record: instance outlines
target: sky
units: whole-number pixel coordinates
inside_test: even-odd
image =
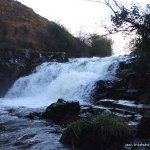
[[[90,33],[105,34],[106,32],[103,27],[103,25],[111,24],[110,23],[110,17],[111,11],[108,7],[103,4],[96,2],[92,2],[85,0],[17,0],[29,7],[33,9],[35,12],[51,21],[55,21],[55,22],[65,26],[73,35],[77,36],[82,33],[88,34]],[[114,42],[113,49],[115,54],[118,55],[126,53],[127,49],[128,38],[124,39],[123,35],[121,33],[114,35],[110,36]],[[124,5],[128,6],[132,3],[134,2],[138,3],[142,6],[146,6],[144,5],[150,3],[149,0],[120,0],[120,2]]]

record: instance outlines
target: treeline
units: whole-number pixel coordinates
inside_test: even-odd
[[[81,57],[104,56],[109,56],[111,53],[111,42],[108,40],[99,36],[92,36],[91,39],[91,45],[89,45],[85,43],[79,38],[77,38],[70,34],[70,33],[66,28],[61,25],[57,24],[54,22],[49,21],[35,13],[33,10],[25,6],[19,2],[14,0],[0,0],[0,36],[0,49],[22,49],[26,50],[26,49],[30,50],[56,52],[65,52],[68,56],[69,57]]]
[[[54,47],[54,49],[59,51],[65,51],[69,56],[80,57],[94,57],[92,56],[103,57],[110,56],[112,53],[112,44],[113,44],[112,40],[105,37],[101,36],[97,34],[89,34],[88,36],[84,36],[84,37],[79,36],[76,38],[69,33],[69,32],[63,25],[57,24],[53,22],[48,28],[48,32],[51,37],[51,34],[56,41],[55,42],[59,43],[58,47]],[[62,47],[62,49],[60,50],[59,47]],[[77,50],[74,50],[75,49]]]

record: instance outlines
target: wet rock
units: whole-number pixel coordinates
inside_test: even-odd
[[[79,117],[80,115],[80,119],[86,118],[90,118],[94,116],[99,115],[106,110],[105,108],[96,106],[86,105],[82,105],[81,108],[80,113]]]
[[[141,94],[141,90],[139,89],[129,89],[125,90],[125,91],[120,93],[120,98],[128,100],[128,99],[133,100],[137,100],[140,94]]]
[[[57,102],[52,104],[45,109],[47,110],[43,113],[42,117],[46,119],[49,119],[55,121],[59,121],[57,122],[63,121],[75,119],[78,115],[80,111],[80,108],[79,101],[66,101],[62,99],[58,99],[58,101]]]
[[[94,115],[97,115],[101,113],[105,110],[105,108],[101,108],[101,107],[86,105],[88,106],[85,105],[82,105],[81,108],[81,114],[86,113],[90,113]]]
[[[116,113],[121,114],[125,116],[131,116],[131,117],[137,114],[134,113],[136,112],[125,110],[126,109],[113,108],[109,108],[108,110],[113,113]]]
[[[65,53],[61,52],[55,52],[57,53],[51,52],[53,53],[47,52],[41,53],[37,51],[27,50],[18,49],[12,48],[13,49],[7,48],[2,48],[4,49],[0,49],[0,97],[2,97],[6,94],[8,90],[12,85],[15,81],[17,79],[22,76],[25,76],[31,73],[35,68],[37,66],[46,61],[51,62],[57,61],[58,62],[64,62],[68,61],[68,59]]]
[[[42,113],[40,112],[34,112],[29,114],[26,116],[26,117],[32,120],[35,119],[39,119],[42,115]]]
[[[103,99],[98,101],[94,104],[101,105],[107,107],[114,108],[118,108],[130,110],[146,110],[150,109],[150,107],[148,106],[146,106],[142,104],[138,104],[138,103],[134,101],[120,100],[105,99]]]
[[[150,138],[150,117],[144,117],[140,120],[142,121],[139,123],[137,130],[138,128],[138,136],[142,138]]]
[[[91,93],[91,98],[93,101],[97,101],[101,99],[115,99],[132,100],[137,100],[138,98],[142,92],[142,90],[137,88],[138,89],[133,88],[129,88],[129,87],[133,87],[125,84],[130,84],[130,82],[126,83],[124,82],[127,82],[121,79],[117,79],[119,80],[109,81],[101,81],[103,80],[98,81],[95,85],[95,88],[92,94]]]
[[[150,88],[149,84],[150,74],[149,72],[148,74],[148,68],[143,70],[145,71],[143,73],[141,70],[135,69],[136,61],[136,59],[132,57],[130,59],[120,62],[119,66],[116,72],[116,77],[118,77],[111,81],[107,80],[105,81],[101,80],[96,82],[95,87],[95,88],[91,94],[91,98],[94,102],[99,100],[102,99],[113,99],[120,100],[118,99],[127,100],[134,100],[138,101],[140,96],[143,94],[141,93],[148,93]],[[110,67],[111,68],[113,67],[113,63]],[[142,68],[144,67],[144,69],[146,65],[143,65]],[[147,96],[146,101],[149,101]]]
[[[142,92],[140,89],[131,89],[127,88],[127,89],[124,87],[120,88],[116,88],[115,85],[111,90],[110,92],[109,90],[109,97],[106,98],[112,99],[116,99],[117,100],[121,99],[126,100],[138,100],[139,97]]]
[[[65,52],[52,52],[44,53],[45,52],[41,53],[41,57],[43,61],[50,61],[63,62],[68,62],[68,58]]]
[[[91,99],[95,101],[99,100],[100,99],[108,98],[109,96],[110,91],[112,88],[112,81],[108,81],[110,80],[106,81],[101,80],[99,81],[95,84],[95,88],[91,95]]]
[[[23,69],[23,67],[19,66],[21,65],[4,62],[1,62],[0,65],[0,97],[4,96],[7,91],[18,77],[19,77],[20,74]]]
[[[148,83],[149,83],[150,76],[149,71],[149,61],[145,61],[150,59],[147,57],[146,59],[146,57],[142,59],[140,58],[133,58],[129,60],[132,60],[128,63],[124,62],[121,62],[119,67],[117,71],[117,77],[122,81],[117,88],[113,85],[114,86],[114,90],[117,94],[115,95],[117,96],[112,98],[119,99],[124,99],[128,100],[128,99],[132,100],[141,101],[141,98],[138,97],[142,96],[142,100],[143,98],[142,93],[148,93],[149,91],[149,87],[150,87]],[[117,93],[117,89],[122,89],[122,91]]]

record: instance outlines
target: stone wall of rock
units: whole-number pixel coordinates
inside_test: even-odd
[[[36,66],[42,63],[47,61],[52,62],[56,61],[59,62],[64,62],[68,61],[68,59],[65,54],[66,53],[60,52],[47,52],[42,53],[35,51],[28,50],[24,51],[20,50],[4,49],[1,49],[0,52],[0,97],[3,97],[6,93],[10,87],[11,87],[15,80],[22,76],[28,75]]]

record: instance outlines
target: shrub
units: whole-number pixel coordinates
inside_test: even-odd
[[[111,56],[112,52],[112,45],[113,43],[111,39],[108,39],[102,36],[97,35],[93,35],[89,38],[91,38],[91,45],[92,55],[95,56],[105,57],[106,56]]]
[[[66,52],[69,57],[84,57],[88,56],[89,51],[89,47],[84,43],[79,40],[79,39],[74,37],[74,36],[69,33],[69,32],[63,25],[57,24],[53,22],[51,22],[48,26],[47,30],[49,35],[49,39],[55,43],[54,45],[55,45],[54,49],[55,51],[59,51],[59,52],[61,51]]]
[[[132,131],[125,121],[115,116],[106,114],[102,114],[104,115],[97,116],[96,118],[89,120],[80,120],[73,123],[69,125],[67,129],[64,132],[60,140],[63,143],[76,147],[80,147],[84,149],[104,149],[111,148],[115,146],[116,150],[118,147],[118,149],[123,148],[124,143],[131,139],[132,135]]]

